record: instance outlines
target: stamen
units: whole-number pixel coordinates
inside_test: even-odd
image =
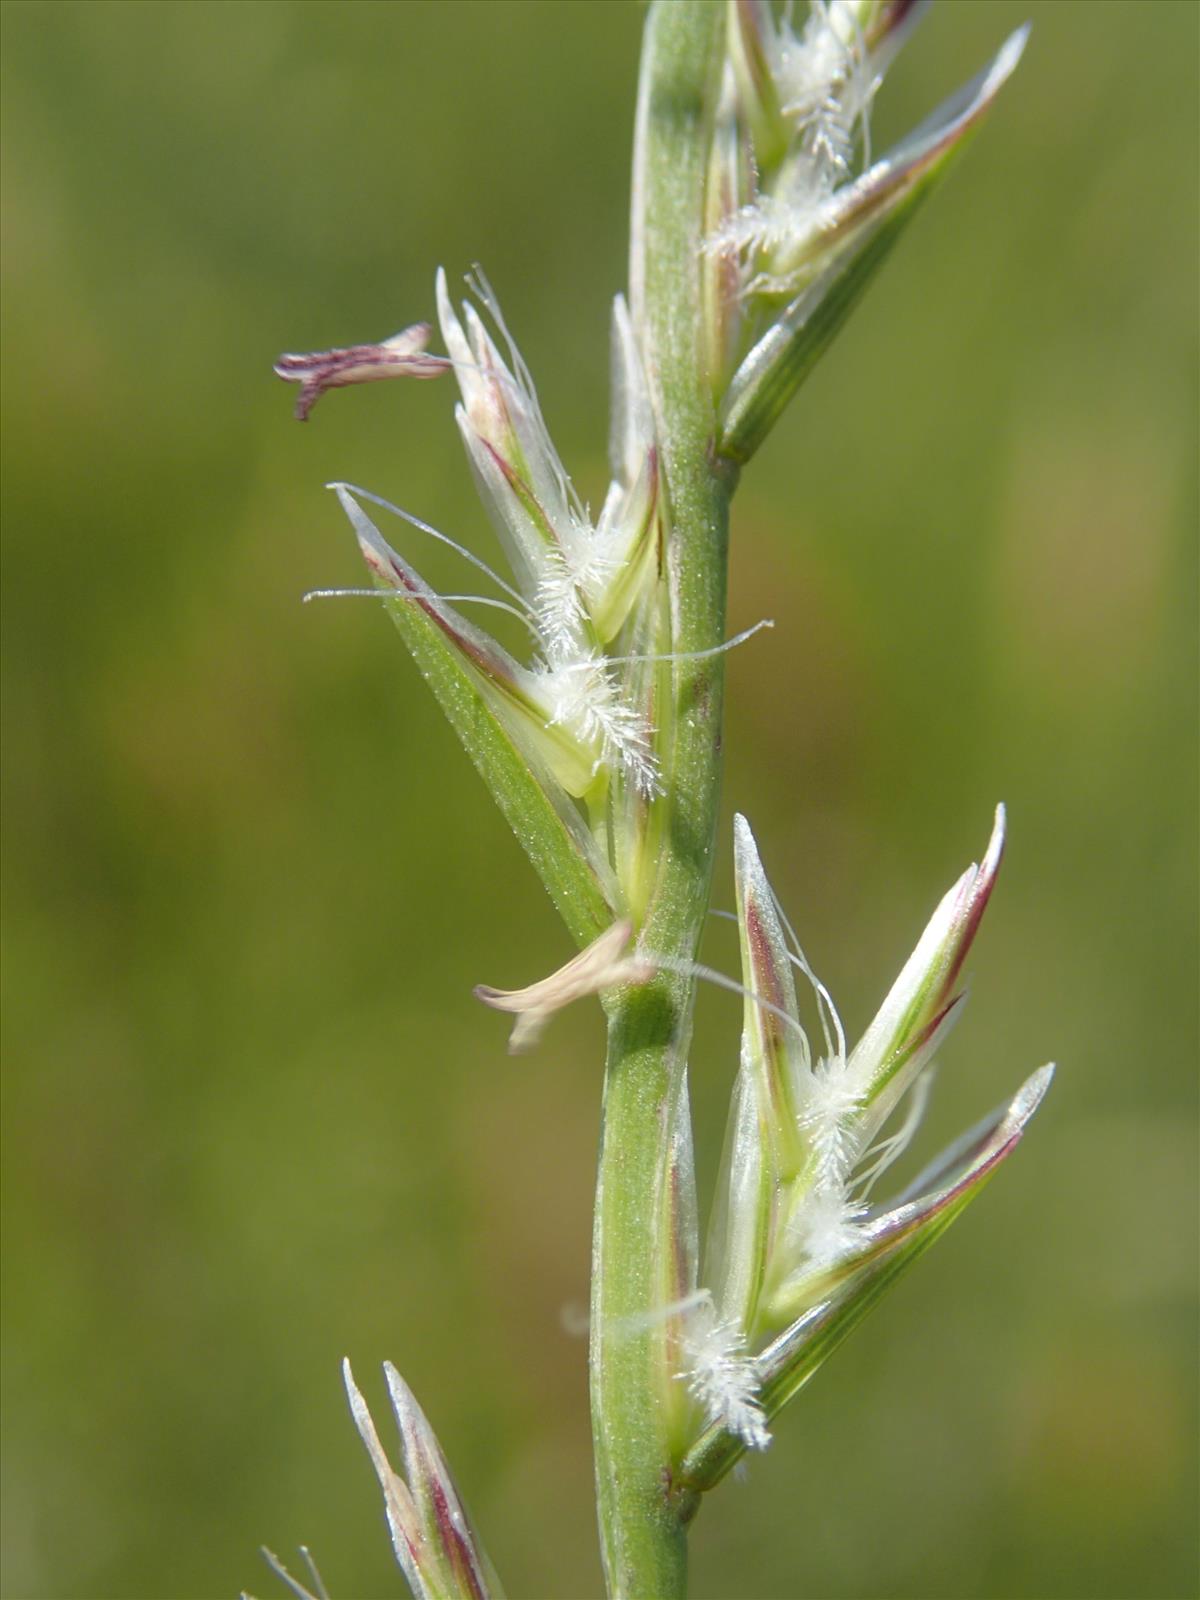
[[[427,379],[438,376],[453,364],[445,357],[429,355],[424,351],[432,331],[429,324],[419,322],[382,341],[301,354],[282,354],[273,369],[280,378],[300,385],[295,410],[296,420],[305,420],[318,399],[327,389],[404,376]]]
[[[655,965],[639,952],[625,953],[633,934],[632,922],[624,918],[614,923],[569,962],[548,977],[517,991],[506,991],[479,984],[473,989],[476,997],[494,1009],[516,1014],[509,1042],[509,1053],[519,1053],[533,1045],[553,1013],[579,999],[621,984],[644,984],[654,976]]]

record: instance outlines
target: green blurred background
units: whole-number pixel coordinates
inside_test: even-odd
[[[363,482],[490,553],[442,385],[386,385],[331,396],[303,428],[270,368],[276,353],[381,336],[432,311],[432,268],[485,263],[536,377],[557,444],[593,504],[603,494],[609,296],[624,282],[630,131],[642,10],[633,4],[85,4],[4,8],[5,1338],[4,1591],[10,1598],[275,1595],[255,1548],[310,1543],[341,1600],[399,1594],[373,1478],[347,1417],[336,1365],[345,1352],[380,1406],[379,1361],[394,1358],[427,1406],[515,1600],[597,1595],[583,1345],[562,1317],[585,1302],[602,1037],[598,1012],[563,1017],[531,1058],[506,1057],[503,1022],[472,1003],[473,982],[524,983],[570,953],[555,916],[385,620],[364,602],[300,607],[307,586],[362,581],[352,541],[324,481]],[[771,614],[779,626],[731,657],[726,802],[750,813],[770,872],[852,1031],[866,1021],[941,891],[984,845],[995,800],[1010,804],[1011,852],[974,961],[974,1000],[947,1052],[922,1152],[984,1113],[1051,1055],[1061,1076],[1030,1138],[996,1185],[822,1374],[748,1475],[705,1507],[694,1534],[697,1597],[1183,1597],[1195,1593],[1196,503],[1196,8],[1189,4],[946,4],[917,33],[877,106],[877,147],[924,115],[1032,13],[1032,46],[985,132],[921,217],[744,482],[736,505],[730,629]],[[703,1183],[711,1186],[738,1037],[737,1002],[705,994],[692,1066]],[[394,534],[433,580],[460,582],[452,557]],[[732,969],[734,940],[715,924],[707,956]]]

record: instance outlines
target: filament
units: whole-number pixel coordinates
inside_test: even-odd
[[[676,1317],[685,1317],[701,1306],[713,1307],[713,1299],[710,1289],[700,1288],[682,1297],[643,1311],[607,1318],[604,1323],[607,1328],[624,1336],[631,1336],[653,1330],[663,1326]]]
[[[676,973],[681,976],[701,979],[748,999],[764,1011],[771,1013],[793,1030],[807,1046],[807,1039],[801,1024],[784,1009],[747,988],[736,980],[717,970],[697,963],[664,956],[652,951],[642,951],[644,958],[658,968]]]
[[[772,899],[784,930],[795,950],[786,952],[790,961],[804,974],[812,986],[818,1002],[818,1011],[826,1049],[830,1056],[843,1063],[846,1059],[846,1040],[838,1012],[826,987],[814,972],[804,953],[794,929],[777,897],[772,889]],[[831,1020],[836,1035],[837,1049],[835,1058],[829,1025]]]
[[[902,1123],[896,1131],[873,1146],[863,1159],[876,1158],[868,1168],[856,1177],[855,1184],[860,1202],[867,1200],[876,1181],[904,1152],[915,1133],[924,1115],[932,1088],[932,1070],[926,1070],[917,1080],[910,1092],[910,1103]]]
[[[421,601],[431,598],[424,594],[413,594],[385,588],[331,588],[308,590],[302,597],[302,604],[321,599],[358,597],[379,599],[386,601]],[[490,597],[468,594],[449,594],[433,593],[432,598],[439,601],[461,603],[469,602],[501,610],[515,617],[535,638],[539,636],[531,618],[507,602]]]
[[[656,654],[633,654],[605,658],[609,664],[693,660],[714,656],[732,649],[745,642],[760,631],[774,628],[774,619],[763,619],[719,645],[695,651],[675,652]]]
[[[467,548],[420,518],[378,495],[357,485],[342,481],[334,481],[325,486],[335,490],[342,489],[393,513],[416,528],[448,546],[486,575],[505,593],[520,606],[526,614],[532,616],[532,612],[523,596],[494,571],[489,565]]]
[[[301,1545],[299,1550],[315,1586],[315,1590],[319,1600],[329,1600],[328,1592],[324,1584],[315,1560],[307,1546]]]
[[[301,1583],[291,1575],[280,1559],[264,1545],[260,1550],[268,1566],[298,1600],[329,1600],[328,1594],[311,1555],[306,1546],[300,1546],[300,1551],[315,1586],[315,1593],[311,1592]]]
[[[812,986],[818,998],[818,1007],[825,1044],[830,1056],[834,1056],[834,1046],[826,1019],[827,1007],[838,1042],[838,1052],[835,1059],[844,1061],[846,1053],[845,1037],[839,1016],[826,987],[815,974],[799,946],[793,929],[772,891],[775,907],[786,933],[796,946],[799,955],[788,949],[784,952],[790,963],[803,973]],[[710,908],[709,914],[716,918],[737,923],[739,919],[736,913],[721,909]]]

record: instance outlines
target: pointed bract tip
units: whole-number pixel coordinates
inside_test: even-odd
[[[415,1397],[398,1370],[390,1360],[384,1360],[383,1369],[390,1398],[398,1419],[405,1413],[420,1412]]]
[[[756,841],[747,818],[743,814],[737,813],[734,818],[735,869],[739,876],[743,875],[748,869],[752,870],[756,867],[761,871],[761,864]]]
[[[1036,1112],[1049,1089],[1056,1071],[1056,1063],[1051,1062],[1046,1064],[1033,1073],[1020,1088],[1010,1107],[1010,1116],[1023,1124]]]
[[[328,485],[335,493],[352,526],[362,555],[369,568],[393,588],[399,587],[397,580],[398,560],[378,529],[354,497],[349,486],[340,481]]]
[[[1001,802],[996,805],[993,827],[985,854],[980,866],[980,879],[984,881],[994,879],[1003,856],[1006,841],[1007,817],[1005,804]]]
[[[987,82],[987,90],[993,90],[999,87],[1013,72],[1021,59],[1030,37],[1032,26],[1031,21],[1027,21],[1008,36],[995,58]]]
[[[352,1413],[361,1435],[365,1419],[367,1427],[371,1426],[365,1400],[354,1379],[349,1359],[344,1357],[341,1364],[343,1382]]]

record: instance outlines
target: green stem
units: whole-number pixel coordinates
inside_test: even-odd
[[[679,1247],[667,1141],[673,1109],[679,1105],[691,1025],[694,981],[666,973],[652,984],[620,993],[609,1004],[609,1041],[593,1247],[591,1382],[600,1532],[609,1593],[635,1600],[664,1600],[686,1592],[686,1533],[678,1495],[672,1493],[675,1463],[663,1304]],[[725,7],[685,0],[656,0],[648,17],[642,57],[635,150],[630,305],[654,397],[665,493],[666,572],[672,650],[709,650],[724,637],[728,510],[734,480],[712,450],[715,419],[703,352],[700,262],[705,180],[723,54]],[[709,900],[719,793],[723,667],[719,657],[673,663],[669,701],[658,716],[665,827],[641,938],[645,947],[683,963],[693,959]]]

